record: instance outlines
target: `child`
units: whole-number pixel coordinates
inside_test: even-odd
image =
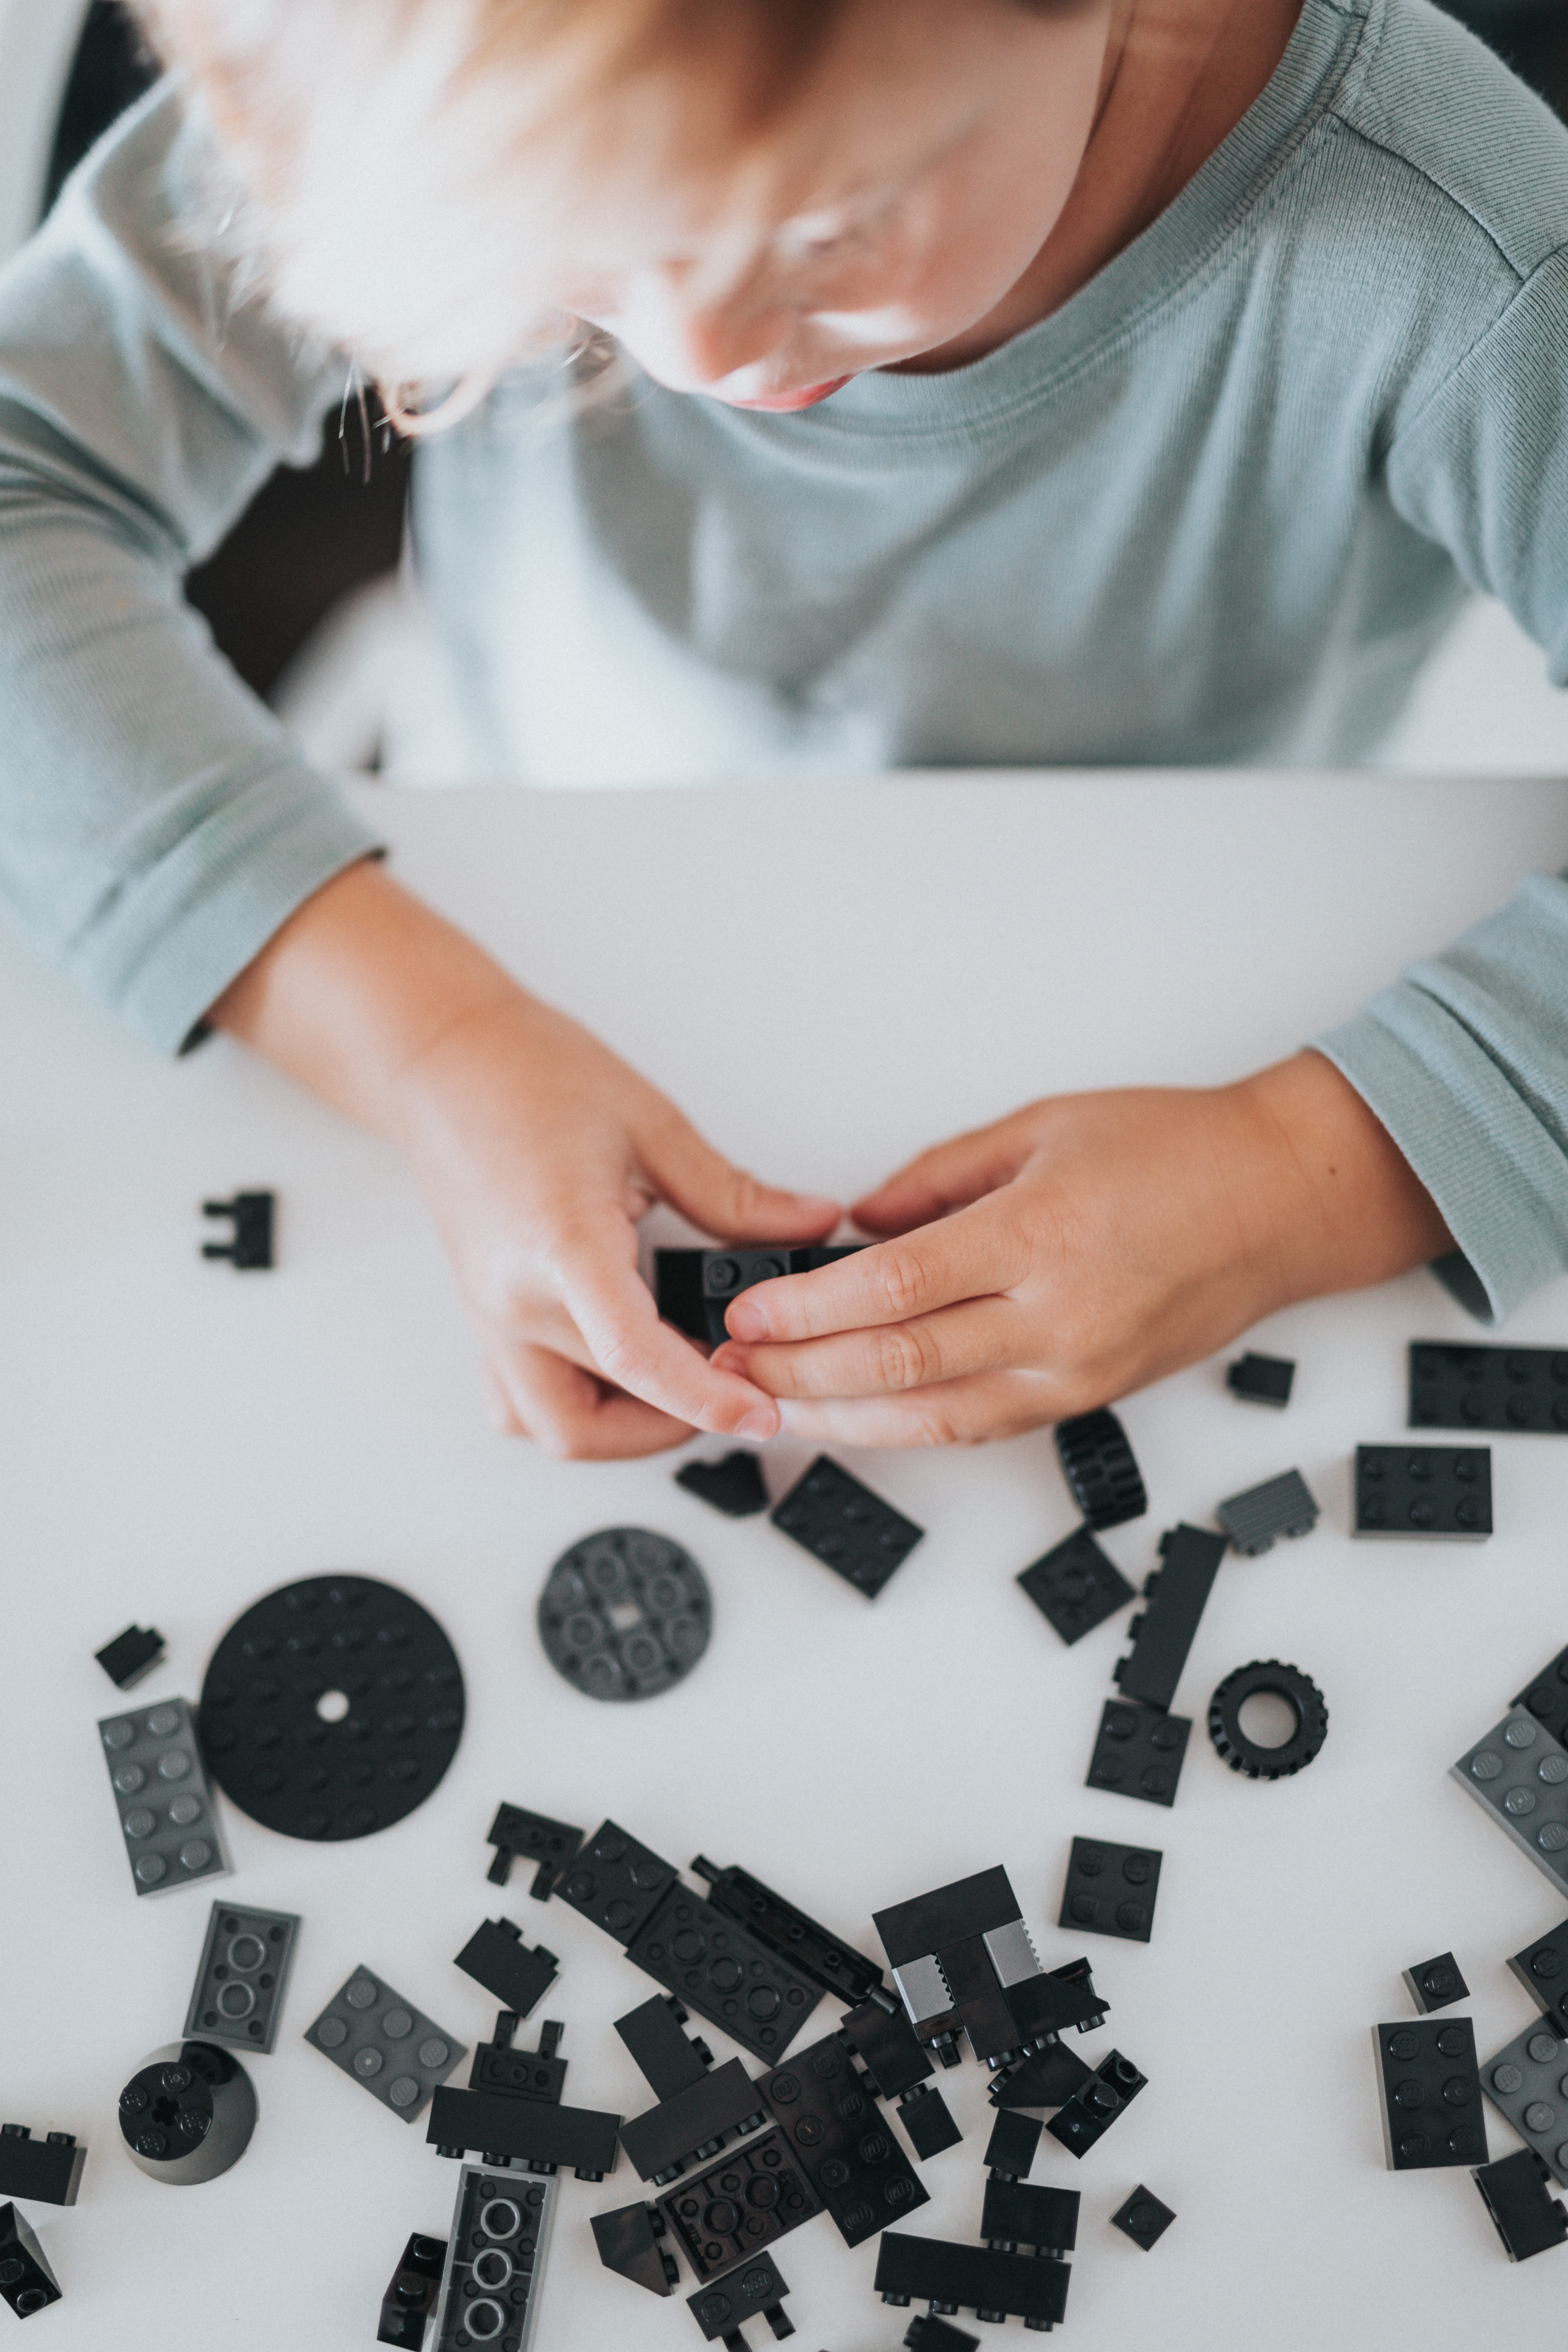
[[[0,867],[31,929],[165,1047],[221,1026],[400,1145],[424,1189],[478,1322],[500,1418],[567,1455],[634,1455],[705,1430],[887,1444],[979,1440],[1073,1414],[1205,1354],[1286,1301],[1381,1280],[1436,1255],[1475,1310],[1496,1316],[1568,1263],[1568,882],[1545,877],[1316,1046],[1228,1087],[1048,1099],[928,1153],[854,1206],[880,1247],[739,1300],[710,1362],[658,1323],[636,1270],[635,1219],[658,1196],[714,1235],[805,1241],[829,1233],[839,1209],[742,1175],[606,1048],[526,992],[370,860],[374,844],[214,656],[176,590],[279,457],[306,461],[359,365],[422,436],[415,541],[473,724],[475,772],[552,783],[907,764],[1351,761],[1375,740],[1464,592],[1490,589],[1568,666],[1568,135],[1479,45],[1416,0],[149,0],[149,26],[176,72],[100,148],[0,289]],[[588,330],[615,347],[618,381],[595,391]],[[582,396],[542,425],[565,367]]]

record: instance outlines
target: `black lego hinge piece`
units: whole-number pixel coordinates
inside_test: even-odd
[[[499,1807],[486,1840],[497,1849],[487,1874],[491,1883],[505,1885],[514,1858],[535,1864],[536,1874],[531,1892],[535,1900],[548,1900],[558,1878],[572,1862],[583,1843],[583,1831],[503,1801]]]
[[[1045,2127],[1079,2158],[1100,2139],[1146,2084],[1146,2080],[1132,2063],[1113,2050],[1047,2122]]]
[[[60,2289],[34,2232],[11,2202],[0,2207],[0,2296],[19,2317],[28,2316],[62,2299]]]
[[[842,1941],[745,1870],[734,1865],[721,1870],[699,1854],[691,1864],[693,1874],[708,1883],[712,1906],[743,1923],[754,1936],[789,1962],[793,1969],[852,2006],[864,2000],[884,1983],[883,1969]]]
[[[515,2011],[504,2010],[499,2013],[493,2040],[476,2045],[469,2073],[468,2090],[490,2092],[557,2105],[563,2100],[568,2061],[557,2054],[564,2029],[560,2022],[546,2021],[542,2025],[538,2047],[532,2051],[514,2049],[513,2039],[521,2020]]]
[[[818,1455],[771,1513],[772,1523],[869,1599],[875,1600],[925,1533],[826,1454]]]
[[[275,1196],[270,1191],[237,1192],[230,1201],[207,1200],[202,1203],[203,1216],[230,1220],[233,1227],[232,1238],[225,1243],[209,1242],[203,1244],[203,1259],[229,1261],[237,1270],[265,1270],[273,1267]]]
[[[620,2143],[640,2178],[659,2186],[679,2175],[689,2161],[714,2157],[731,2137],[761,2126],[767,2115],[758,2086],[752,2083],[740,2059],[731,2060],[621,2126]]]
[[[521,1927],[505,1917],[484,1921],[456,1957],[454,1964],[521,2017],[527,2017],[555,1979],[559,1966],[555,1956],[541,1945],[531,1950],[523,1944]]]
[[[1176,2217],[1175,2212],[1141,2184],[1110,2218],[1111,2225],[1119,2229],[1144,2251],[1151,2250]]]
[[[1447,1952],[1402,1972],[1403,1979],[1418,2011],[1431,2013],[1469,1998],[1469,1990],[1451,1952]]]
[[[660,2242],[666,2234],[663,2216],[654,2208],[640,2202],[592,2217],[592,2228],[602,2264],[658,2296],[668,2297],[678,2283],[679,2272],[672,2256],[664,2251]]]
[[[1145,1485],[1120,1421],[1110,1410],[1103,1408],[1058,1423],[1054,1432],[1057,1449],[1069,1487],[1089,1528],[1100,1532],[1144,1515],[1148,1507]]]
[[[1532,1682],[1510,1702],[1513,1707],[1522,1706],[1561,1744],[1568,1745],[1568,1648],[1559,1653]]]
[[[1296,1367],[1295,1361],[1248,1351],[1227,1368],[1226,1384],[1232,1393],[1244,1400],[1282,1409],[1289,1402]]]
[[[1548,2170],[1535,2151],[1528,2147],[1476,2169],[1473,2176],[1510,2261],[1519,2262],[1562,2243],[1568,2235],[1568,2210],[1550,2193]]]
[[[1320,1516],[1319,1507],[1298,1469],[1293,1468],[1255,1486],[1225,1499],[1216,1507],[1215,1515],[1236,1550],[1244,1557],[1256,1558],[1267,1552],[1279,1538],[1299,1539],[1312,1531]]]
[[[1047,2256],[1024,2256],[889,2231],[881,2237],[874,2284],[887,2304],[905,2305],[917,2297],[948,2311],[963,2308],[990,2315],[1016,2315],[1048,2329],[1065,2317],[1069,2266]]]
[[[1360,1444],[1355,1455],[1355,1518],[1352,1532],[1356,1537],[1481,1541],[1493,1533],[1490,1454],[1489,1448]]]
[[[93,1655],[114,1684],[122,1690],[131,1689],[162,1663],[167,1654],[164,1639],[157,1630],[132,1625]]]
[[[1027,2246],[1038,2253],[1062,2257],[1075,2247],[1080,2200],[1079,2192],[992,2176],[985,2183],[980,2235],[988,2246],[1007,2252]]]
[[[739,1447],[717,1461],[692,1460],[675,1471],[675,1483],[727,1517],[738,1518],[761,1514],[768,1509],[769,1499],[757,1454]]]
[[[704,2042],[683,2032],[688,2014],[673,1997],[655,1995],[614,2022],[616,2030],[658,2099],[666,2100],[706,2077],[713,2055]]]
[[[1113,1677],[1124,1697],[1163,1710],[1170,1707],[1226,1545],[1226,1537],[1182,1523],[1162,1535],[1159,1545],[1162,1565],[1148,1577],[1144,1587],[1145,1611],[1131,1622],[1132,1648],[1115,1668]]]
[[[33,2140],[30,2126],[9,2123],[0,2126],[0,2196],[64,2206],[75,2205],[88,2150],[73,2135],[50,2131],[43,2140]]]
[[[795,2331],[781,2307],[790,2289],[769,2255],[755,2256],[715,2284],[699,2289],[688,2298],[688,2305],[708,2342],[721,2338],[726,2352],[746,2352],[746,2340],[742,2331],[747,2319],[763,2315],[776,2340],[788,2338]]]
[[[1398,2171],[1485,2164],[1488,2151],[1473,2024],[1466,2018],[1374,2026],[1373,2035],[1387,2168]]]
[[[496,2160],[520,2161],[539,2171],[552,2172],[564,2165],[586,2180],[600,2180],[615,2168],[621,2117],[512,2095],[442,2086],[433,2095],[426,2140],[443,2155],[454,2158],[472,2149]]]
[[[1409,1346],[1409,1427],[1508,1433],[1568,1434],[1568,1350],[1415,1342]]]
[[[1070,1645],[1135,1598],[1134,1589],[1097,1544],[1088,1528],[1079,1528],[1019,1574],[1016,1580],[1065,1643]]]
[[[794,2158],[782,2132],[774,2129],[739,2143],[714,2164],[663,2193],[658,2206],[672,2240],[679,2245],[698,2279],[705,2284],[816,2216],[823,2209],[819,2197]]]
[[[760,2085],[799,2163],[847,2244],[854,2247],[929,2200],[888,2123],[881,2117],[838,2036],[831,2034],[799,2052],[788,2065],[763,2078]]]
[[[411,2234],[383,2300],[376,2341],[405,2352],[422,2352],[426,2324],[435,2310],[447,2251],[447,2242],[416,2233]]]
[[[994,2077],[988,2092],[994,2105],[1004,2111],[1055,2109],[1066,2104],[1091,2076],[1094,2070],[1064,2045],[1055,2042],[1030,2054],[1018,2066]]]
[[[1110,1700],[1104,1705],[1086,1784],[1168,1807],[1173,1804],[1192,1725],[1191,1718],[1132,1702]]]
[[[1151,1937],[1163,1856],[1160,1851],[1075,1837],[1072,1842],[1058,1925],[1147,1943]]]

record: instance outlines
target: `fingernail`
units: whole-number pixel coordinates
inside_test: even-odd
[[[748,1413],[738,1425],[736,1434],[761,1441],[770,1438],[777,1432],[778,1415],[775,1410],[760,1408]]]
[[[726,1325],[732,1339],[748,1342],[763,1340],[768,1336],[769,1325],[765,1312],[759,1304],[743,1296],[732,1304],[726,1318]]]

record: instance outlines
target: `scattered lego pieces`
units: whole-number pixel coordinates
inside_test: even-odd
[[[1074,1837],[1058,1925],[1147,1943],[1151,1937],[1163,1854],[1158,1851]]]
[[[455,1755],[464,1723],[464,1685],[456,1653],[437,1620],[410,1596],[377,1580],[344,1575],[307,1579],[271,1592],[249,1607],[222,1636],[206,1672],[200,1709],[203,1748],[214,1777],[227,1796],[250,1818],[280,1833],[309,1841],[335,1842],[367,1835],[405,1819],[434,1791]]]
[[[1403,1979],[1417,2010],[1426,2015],[1469,1998],[1469,1990],[1451,1953],[1446,1953],[1402,1972]]]
[[[826,1455],[819,1455],[771,1513],[772,1523],[871,1600],[876,1598],[925,1533]]]
[[[847,2245],[853,2248],[929,2200],[891,2131],[879,2115],[867,2087],[836,2034],[799,2051],[791,2064],[765,2078],[761,2087],[798,2161]]]
[[[714,2285],[700,2288],[688,2298],[688,2305],[707,2342],[721,2338],[726,2352],[745,2352],[745,2339],[741,2331],[748,2319],[760,2315],[765,2319],[775,2339],[784,2339],[795,2333],[782,2306],[790,2290],[769,2255],[754,2257]]]
[[[435,2311],[447,2252],[447,2242],[415,2233],[410,2236],[383,2300],[376,2341],[409,2352],[422,2352],[427,2321]]]
[[[1079,2158],[1099,2141],[1142,2089],[1147,2080],[1131,2062],[1113,2049],[1044,2126],[1071,2154]]]
[[[465,2047],[363,1966],[356,1969],[303,2037],[407,2124],[413,2121],[432,2094],[465,2055]]]
[[[1124,1697],[1165,1711],[1171,1705],[1228,1538],[1183,1523],[1161,1535],[1158,1548],[1163,1564],[1147,1577],[1143,1590],[1147,1608],[1129,1625],[1133,1647],[1118,1664],[1112,1676]]]
[[[230,1874],[231,1866],[204,1768],[189,1703],[182,1698],[99,1721],[99,1727],[137,1896],[163,1894],[204,1879]]]
[[[156,1630],[132,1625],[93,1655],[113,1683],[123,1692],[136,1685],[163,1662],[166,1653],[164,1639]]]
[[[456,1958],[454,1964],[521,2017],[528,2016],[555,1979],[558,1968],[557,1957],[541,1945],[531,1949],[523,1943],[521,1927],[504,1917],[484,1921]]]
[[[214,1904],[184,2029],[185,2034],[268,2054],[274,2046],[300,1923],[299,1916]]]
[[[1248,1351],[1226,1368],[1226,1384],[1231,1392],[1242,1400],[1283,1409],[1290,1400],[1296,1367],[1294,1360]]]
[[[1561,2243],[1568,2234],[1568,2210],[1549,2193],[1547,2172],[1534,2150],[1526,2148],[1475,2170],[1473,2177],[1511,2263],[1522,2261]]]
[[[41,2140],[34,2140],[29,2126],[13,2123],[0,2124],[0,2196],[70,2207],[76,2202],[88,2150],[71,2133],[50,2132]]]
[[[1451,1768],[1453,1776],[1561,1891],[1568,1880],[1568,1753],[1527,1713],[1516,1709]]]
[[[236,1270],[268,1270],[274,1265],[274,1227],[275,1196],[270,1191],[240,1192],[230,1201],[205,1200],[201,1206],[204,1217],[230,1220],[233,1236],[225,1243],[208,1242],[203,1244],[201,1255],[205,1261],[229,1261]]]
[[[513,1858],[521,1858],[536,1864],[536,1874],[530,1892],[536,1900],[548,1900],[553,1887],[582,1845],[584,1832],[502,1801],[486,1838],[496,1850],[486,1875],[491,1884],[507,1885]]]
[[[1316,1759],[1326,1740],[1329,1711],[1319,1687],[1296,1666],[1277,1661],[1253,1661],[1233,1671],[1215,1687],[1207,1716],[1209,1734],[1218,1755],[1234,1769],[1254,1780],[1276,1780],[1292,1776]],[[1281,1698],[1295,1715],[1295,1732],[1276,1747],[1261,1746],[1248,1738],[1240,1726],[1241,1711],[1249,1698],[1264,1693]]]
[[[712,1627],[712,1601],[707,1581],[697,1564],[679,1544],[649,1530],[625,1527],[604,1529],[580,1539],[555,1562],[539,1601],[537,1617],[541,1643],[552,1665],[574,1688],[599,1701],[626,1701],[655,1696],[681,1682],[706,1653]]]
[[[818,2197],[793,2158],[783,2132],[776,2128],[740,2144],[717,2162],[662,2195],[658,2204],[670,2239],[683,2252],[698,2280],[704,2284],[739,2262],[748,2260],[824,2210]]]
[[[254,2089],[244,2069],[231,2053],[205,2040],[192,2039],[154,2051],[126,2085],[118,2101],[122,2142],[138,2168],[165,2185],[197,2185],[220,2176],[238,2161],[249,2144],[258,2110]]]
[[[1509,1969],[1544,2015],[1552,2019],[1564,2035],[1568,2037],[1568,1920],[1508,1961]]]
[[[1568,1351],[1413,1341],[1409,1349],[1409,1426],[1505,1433],[1568,1433]]]
[[[1149,1506],[1143,1480],[1120,1421],[1110,1410],[1103,1408],[1058,1423],[1053,1433],[1067,1482],[1089,1528],[1100,1533],[1144,1515]]]
[[[1568,2075],[1568,2042],[1539,2021],[1489,2058],[1481,2071],[1482,2090],[1523,2139],[1535,2149],[1559,2182],[1568,2183],[1568,2097],[1561,2086]]]
[[[1134,1588],[1099,1547],[1087,1527],[1074,1532],[1017,1576],[1016,1581],[1066,1643],[1072,1644],[1136,1597]]]
[[[757,1453],[739,1447],[717,1461],[692,1460],[673,1474],[677,1484],[730,1518],[755,1516],[768,1510],[769,1499]]]
[[[1568,1649],[1563,1650],[1530,1685],[1512,1698],[1510,1706],[1524,1706],[1552,1737],[1568,1746],[1564,1736],[1568,1731]]]
[[[1099,1788],[1168,1807],[1173,1804],[1191,1728],[1191,1719],[1131,1702],[1113,1700],[1105,1703],[1085,1785]]]
[[[501,2352],[525,2352],[531,2336],[558,2189],[554,2180],[521,2177],[496,2167],[465,2167],[459,2176],[447,2260],[437,2313],[433,2352],[460,2352],[470,2345],[495,2344]]]
[[[62,2293],[33,2231],[11,2202],[0,2207],[0,2296],[19,2318],[30,2316],[62,2299]]]
[[[1070,2266],[1046,2255],[1026,2256],[889,2231],[880,2240],[874,2284],[885,2303],[902,2306],[918,2297],[948,2313],[963,2307],[992,2317],[1017,2315],[1035,2326],[1049,2328],[1064,2319]]]
[[[721,1870],[699,1854],[691,1863],[692,1873],[708,1884],[712,1906],[743,1923],[752,1934],[789,1963],[793,1969],[853,2006],[883,1985],[883,1969],[838,1939],[784,1898],[736,1865]]]
[[[1144,2251],[1151,2250],[1176,2217],[1174,2212],[1141,2184],[1110,2218],[1112,2226],[1119,2229]]]
[[[1355,1449],[1355,1537],[1480,1540],[1493,1534],[1489,1449],[1361,1444]]]
[[[1279,1538],[1298,1539],[1312,1531],[1320,1516],[1319,1507],[1299,1470],[1293,1468],[1252,1488],[1223,1500],[1215,1512],[1237,1552],[1252,1559],[1267,1552]]]
[[[1387,2168],[1401,2171],[1485,2163],[1488,2153],[1473,2027],[1468,2019],[1374,2026],[1373,2033]]]

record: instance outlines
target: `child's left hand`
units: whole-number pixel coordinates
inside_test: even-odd
[[[870,1446],[962,1444],[1016,1434],[1108,1402],[1217,1349],[1265,1315],[1293,1300],[1383,1281],[1453,1246],[1439,1212],[1376,1117],[1327,1059],[1311,1050],[1235,1085],[1213,1089],[1138,1089],[1047,1099],[923,1154],[852,1210],[862,1230],[898,1237],[819,1271],[756,1286],[731,1305],[727,1342],[714,1360],[781,1400],[784,1433],[819,1441]]]

